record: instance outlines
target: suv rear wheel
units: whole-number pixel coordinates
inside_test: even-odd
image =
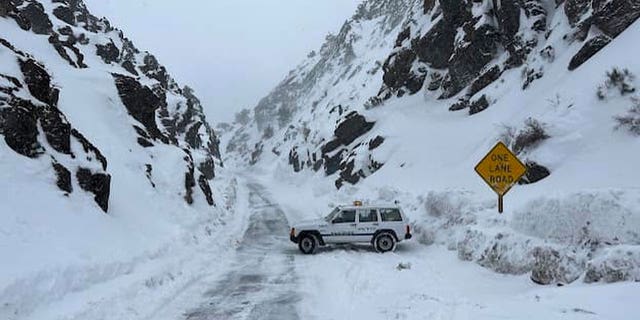
[[[298,245],[300,250],[300,251],[305,254],[313,254],[317,246],[317,241],[315,237],[313,235],[309,234],[305,234],[300,237]]]
[[[395,250],[396,246],[396,242],[394,237],[391,233],[387,232],[382,232],[375,237],[374,242],[374,246],[377,252],[383,253]]]

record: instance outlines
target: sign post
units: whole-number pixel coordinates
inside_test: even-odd
[[[475,168],[475,170],[480,176],[498,196],[498,209],[499,213],[503,213],[504,209],[503,199],[506,194],[520,179],[527,171],[526,167],[508,148],[504,143],[498,142],[494,148],[481,160]]]

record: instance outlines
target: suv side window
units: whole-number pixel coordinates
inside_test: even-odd
[[[378,220],[377,214],[377,210],[373,209],[367,209],[363,210],[359,210],[359,221],[360,223],[373,222],[377,222]]]
[[[332,223],[355,223],[356,214],[356,210],[344,210],[338,214],[332,221]]]
[[[391,209],[389,208],[387,209],[380,209],[381,219],[386,222],[391,222],[402,221],[402,217],[400,212],[399,209],[395,208]]]

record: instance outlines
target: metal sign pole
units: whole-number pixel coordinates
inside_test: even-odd
[[[504,210],[502,209],[504,209],[503,202],[503,197],[504,196],[500,195],[498,197],[498,211],[501,215],[502,214]]]

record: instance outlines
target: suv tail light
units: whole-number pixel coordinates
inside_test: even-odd
[[[290,235],[291,236],[295,236],[295,228],[291,228]]]
[[[410,226],[408,225],[406,225],[406,234],[410,234],[411,232],[410,233],[411,229],[410,231]]]

